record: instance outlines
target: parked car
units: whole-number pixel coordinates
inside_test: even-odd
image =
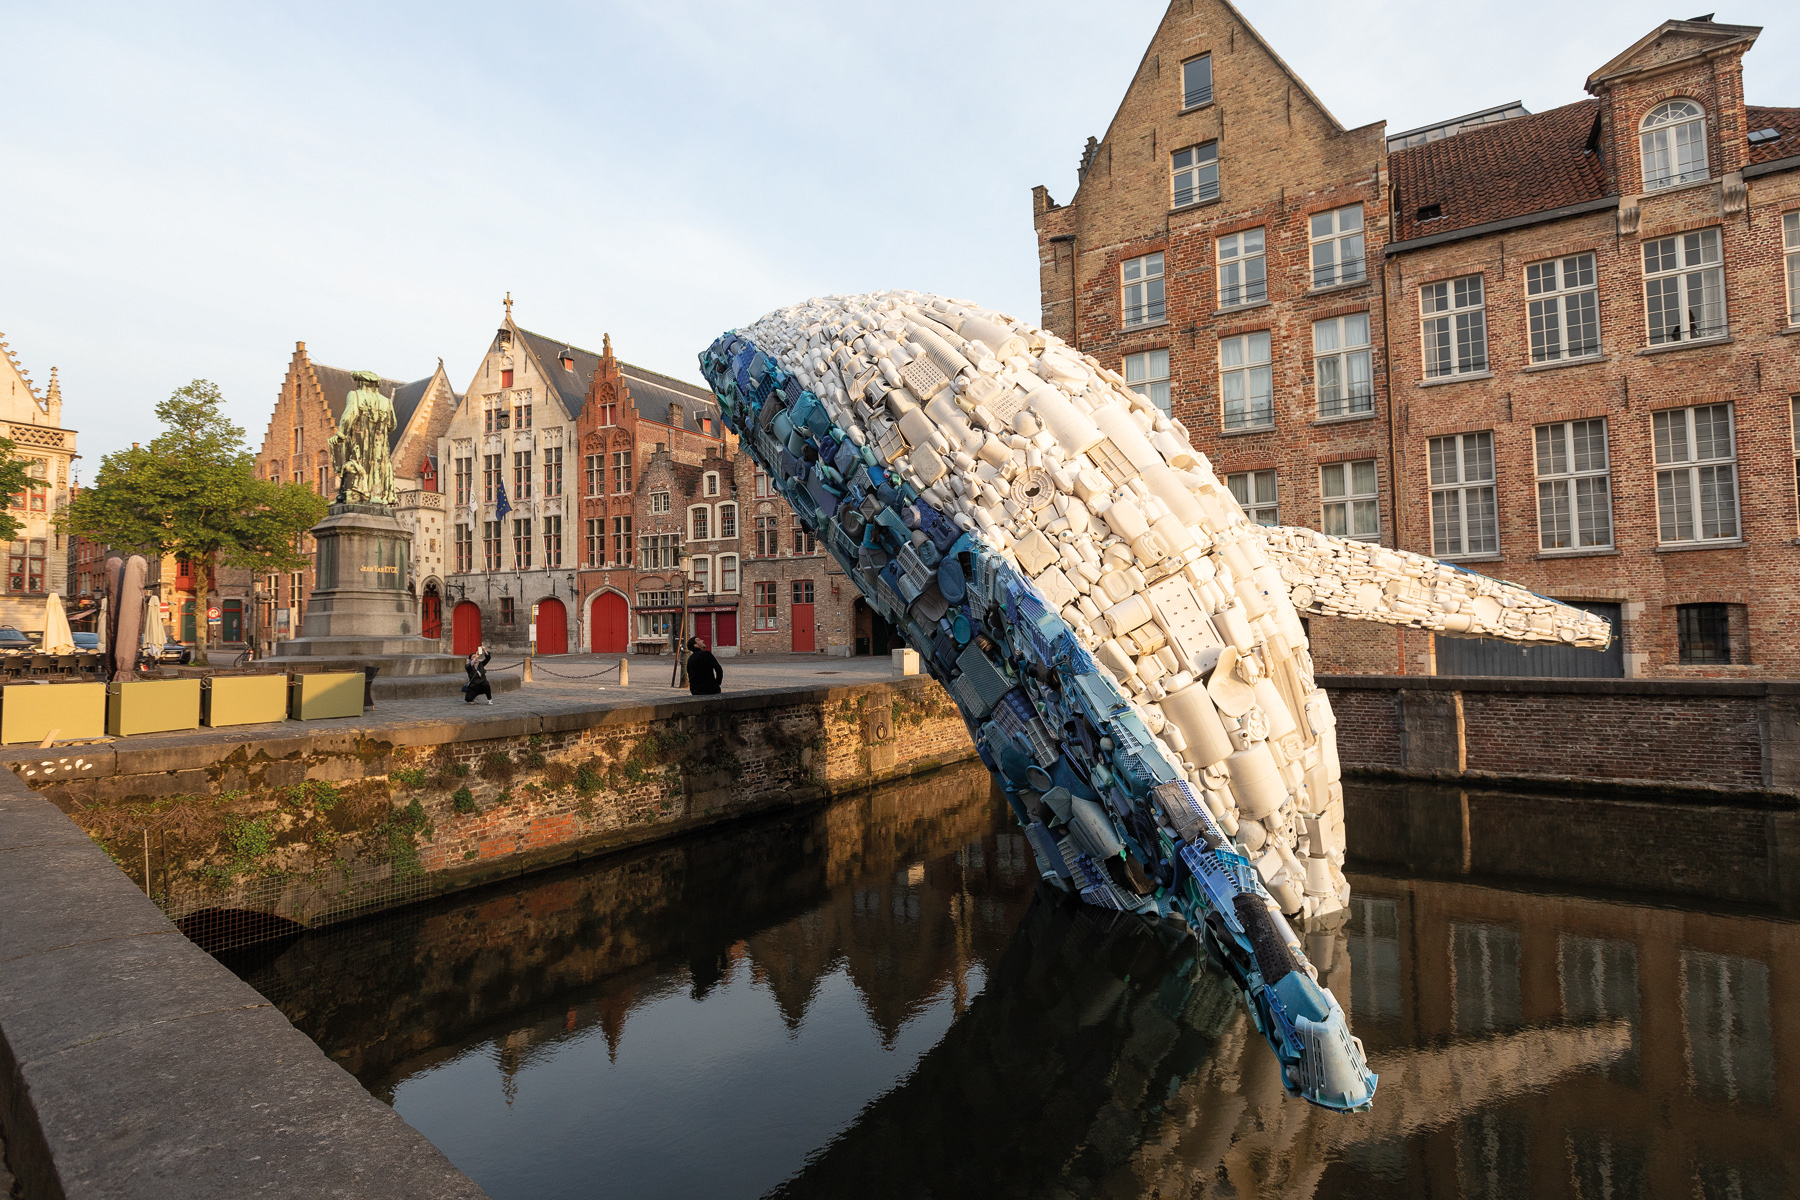
[[[11,626],[0,626],[0,652],[29,652],[35,650],[36,646],[27,635]]]
[[[72,641],[78,652],[97,652],[99,648],[99,641],[98,634],[93,632],[78,632],[72,632]]]
[[[165,643],[158,657],[158,661],[166,663],[173,663],[181,665],[189,664],[192,660],[193,652],[191,648],[177,641],[172,640]]]

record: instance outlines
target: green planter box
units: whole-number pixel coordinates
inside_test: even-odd
[[[294,677],[291,693],[291,714],[295,719],[308,720],[358,716],[362,714],[366,679],[364,673],[334,673],[301,674]]]
[[[107,690],[106,733],[116,736],[199,728],[201,680],[196,678],[125,682],[109,685]]]
[[[17,684],[0,687],[0,743],[39,743],[53,729],[60,739],[99,737],[105,734],[106,700],[106,683],[93,682],[42,685],[34,684]]]
[[[209,679],[202,693],[203,702],[202,721],[209,727],[227,726],[284,721],[288,715],[288,679],[284,674],[216,676]]]

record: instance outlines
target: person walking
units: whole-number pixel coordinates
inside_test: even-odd
[[[690,654],[688,669],[691,695],[711,695],[720,694],[722,681],[722,666],[700,638],[694,637],[687,643]]]
[[[491,686],[487,678],[485,669],[492,656],[492,651],[483,647],[478,647],[476,651],[471,653],[465,661],[465,670],[469,679],[464,688],[465,703],[473,703],[478,696],[487,705],[493,704]]]

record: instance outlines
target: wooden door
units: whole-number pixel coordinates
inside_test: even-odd
[[[433,584],[426,592],[422,599],[421,622],[421,636],[428,639],[440,639],[442,635],[442,598]]]
[[[622,653],[627,650],[629,639],[629,618],[627,602],[624,596],[616,592],[604,592],[595,598],[591,605],[590,620],[590,639],[593,653]]]
[[[452,617],[453,652],[459,655],[466,655],[478,650],[482,639],[480,607],[472,602],[462,601],[455,606]]]
[[[816,634],[814,620],[814,585],[812,580],[797,580],[792,582],[792,609],[791,614],[792,636],[792,651],[797,652],[814,652],[816,648]]]
[[[713,648],[734,648],[738,645],[737,612],[721,612],[716,615],[716,641]]]
[[[537,655],[559,655],[567,653],[567,619],[566,608],[559,599],[547,599],[539,602],[537,618]]]

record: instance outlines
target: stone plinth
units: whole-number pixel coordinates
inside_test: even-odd
[[[303,617],[300,637],[277,643],[277,656],[263,663],[292,669],[359,670],[372,665],[380,668],[373,690],[377,698],[456,693],[465,680],[460,657],[440,653],[439,642],[419,637],[417,599],[407,588],[411,535],[386,506],[363,504],[333,504],[326,519],[310,531],[316,542],[315,585]]]

